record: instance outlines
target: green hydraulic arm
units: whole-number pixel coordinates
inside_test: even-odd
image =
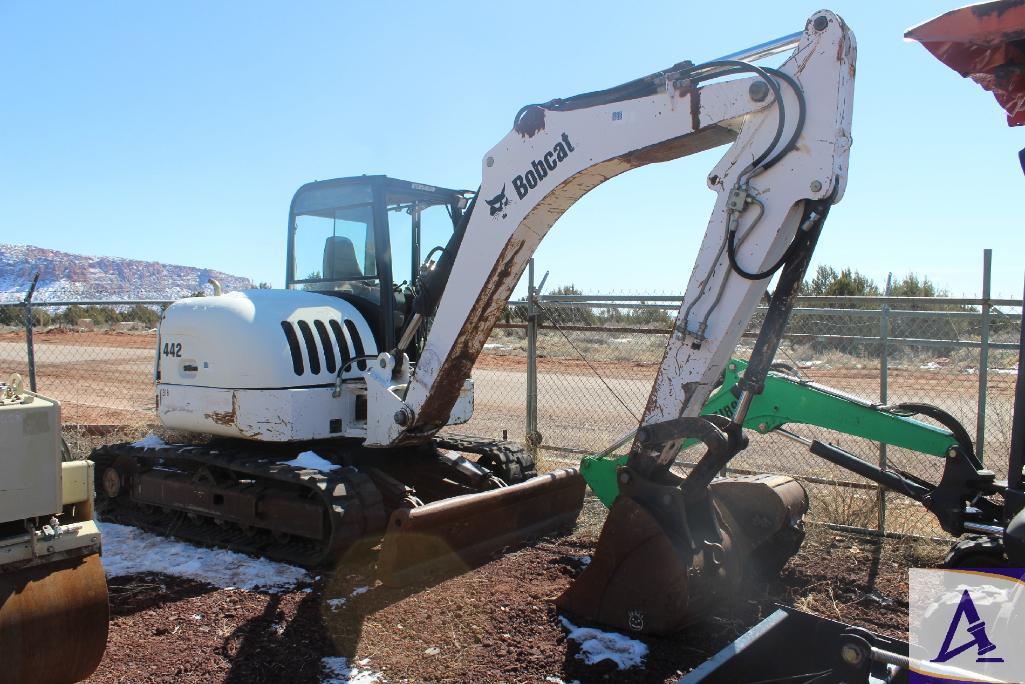
[[[886,410],[881,406],[818,384],[772,372],[766,377],[765,390],[754,398],[744,423],[745,428],[765,434],[792,423],[813,425],[942,458],[958,443],[950,431]],[[583,457],[581,464],[581,473],[598,498],[609,508],[618,495],[617,468],[626,464],[628,457],[600,454]],[[710,396],[701,413],[731,418],[737,406],[737,397],[733,392],[748,364],[744,360],[734,359],[726,366],[722,385]],[[689,440],[681,446],[681,451],[697,444],[698,440]]]

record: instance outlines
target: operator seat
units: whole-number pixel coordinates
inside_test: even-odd
[[[331,236],[326,239],[323,256],[323,278],[330,280],[342,280],[362,277],[363,273],[357,259],[352,241],[348,238],[343,236]]]
[[[325,241],[323,260],[323,279],[334,281],[350,281],[339,285],[330,283],[327,289],[315,289],[320,293],[346,300],[355,307],[369,324],[374,333],[375,339],[379,348],[385,348],[385,338],[380,332],[382,325],[388,325],[381,321],[380,286],[378,281],[360,282],[351,282],[351,279],[362,278],[363,273],[357,260],[353,243],[349,238],[342,236],[330,236]],[[403,330],[412,300],[401,290],[396,289],[392,291],[394,319],[392,323],[396,340]],[[412,347],[407,350],[412,360],[416,360],[419,350]]]

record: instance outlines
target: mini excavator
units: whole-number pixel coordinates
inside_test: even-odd
[[[598,547],[616,547],[612,564],[586,571],[569,603],[573,611],[643,631],[666,631],[745,576],[750,562],[779,566],[798,549],[807,496],[799,482],[783,476],[713,478],[746,443],[741,426],[761,389],[829,209],[844,196],[850,142],[856,51],[854,36],[838,15],[820,10],[797,33],[705,63],[683,62],[615,87],[522,107],[511,130],[482,160],[482,183],[474,193],[380,176],[362,176],[309,183],[295,193],[288,216],[286,290],[257,290],[181,300],[167,307],[159,327],[155,373],[159,418],[166,427],[211,437],[204,444],[113,444],[94,451],[98,511],[106,519],[306,565],[331,565],[364,542],[382,539],[378,571],[386,584],[417,582],[429,572],[465,568],[503,547],[572,524],[581,509],[586,483],[575,468],[537,475],[532,456],[512,443],[449,435],[441,429],[468,421],[473,408],[472,368],[533,252],[560,215],[602,182],[632,169],[726,146],[706,180],[716,199],[676,321],[628,459],[618,469],[619,492]],[[732,418],[713,419],[699,415],[773,276],[777,278],[766,319],[738,388],[738,404]],[[683,481],[669,471],[680,445],[697,438],[708,451]],[[595,593],[620,597],[597,612],[582,608]],[[754,62],[779,55],[779,67],[759,67]],[[422,255],[439,230],[448,238]]]

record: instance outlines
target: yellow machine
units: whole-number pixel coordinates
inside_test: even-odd
[[[100,556],[100,532],[93,518],[93,462],[84,460],[72,461],[63,457],[59,403],[22,389],[21,378],[15,374],[7,384],[0,383],[0,684],[76,682],[89,676],[97,667],[105,651],[109,616],[108,592]]]

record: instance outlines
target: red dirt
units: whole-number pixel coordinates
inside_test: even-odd
[[[148,332],[91,331],[85,332],[61,328],[55,328],[44,331],[35,330],[33,334],[33,344],[71,344],[79,346],[98,347],[114,347],[140,349],[154,349],[156,344],[156,334]],[[23,332],[0,333],[0,342],[23,342],[26,336]]]
[[[349,597],[354,587],[372,584],[373,563],[366,561],[329,573],[309,587],[277,596],[234,590],[219,590],[197,583],[160,576],[119,577],[110,583],[113,618],[106,657],[91,682],[318,682],[321,678],[319,659],[340,654],[354,662],[368,657],[366,666],[391,681],[470,682],[539,682],[548,677],[580,681],[653,682],[674,681],[773,610],[776,602],[793,605],[901,638],[907,626],[907,564],[901,548],[822,531],[811,535],[803,551],[770,586],[760,585],[701,624],[671,638],[644,638],[650,649],[644,667],[618,672],[609,661],[589,667],[576,658],[576,643],[567,640],[552,601],[582,569],[578,557],[592,552],[592,543],[579,537],[551,540],[515,552],[468,573],[428,588],[397,590],[378,585],[334,611],[324,602],[331,597]]]

